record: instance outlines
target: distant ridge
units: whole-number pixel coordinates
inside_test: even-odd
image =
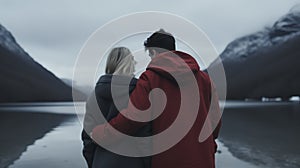
[[[271,27],[253,34],[239,38],[230,43],[220,55],[225,70],[227,82],[227,99],[260,99],[264,97],[269,98],[282,98],[282,100],[288,100],[291,96],[300,96],[300,80],[299,76],[300,68],[300,8],[299,5],[292,9],[289,13],[281,18]],[[215,61],[207,68],[213,71],[219,62]]]
[[[67,85],[58,78],[51,72],[38,63],[23,50],[16,41],[10,32],[0,24],[0,91],[0,102],[21,102],[62,101],[72,101],[72,91],[71,87]],[[78,91],[74,91],[81,96],[83,101],[86,96]]]

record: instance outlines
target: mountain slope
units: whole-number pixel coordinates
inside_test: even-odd
[[[229,44],[220,56],[225,70],[227,82],[227,99],[244,99],[248,98],[253,99],[260,99],[263,97],[273,98],[280,97],[285,100],[292,96],[300,96],[300,80],[299,76],[300,68],[299,63],[300,65],[300,10],[298,8],[292,10],[286,15],[281,18],[270,28],[261,31],[235,40]],[[208,67],[211,69],[215,68],[219,62],[215,61]]]
[[[72,89],[64,83],[52,73],[35,61],[19,46],[14,38],[9,31],[8,31],[0,24],[0,90],[0,102],[12,102],[35,101],[72,101]]]

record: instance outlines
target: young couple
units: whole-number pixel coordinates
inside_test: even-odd
[[[173,168],[215,168],[215,154],[217,147],[215,140],[218,135],[220,127],[220,122],[204,142],[199,142],[199,136],[212,103],[218,105],[217,99],[213,99],[212,84],[207,74],[201,71],[195,59],[187,53],[176,51],[175,42],[175,38],[170,34],[161,29],[150,36],[144,43],[145,48],[149,53],[151,60],[145,72],[144,71],[138,80],[134,78],[135,65],[136,63],[129,49],[122,47],[113,48],[107,58],[105,75],[101,76],[92,95],[87,102],[86,107],[86,112],[84,120],[84,130],[82,131],[83,149],[83,154],[87,162],[89,168],[117,168],[121,167],[136,168],[164,168],[168,167]],[[180,110],[183,110],[183,117],[189,118],[194,101],[197,100],[197,113],[193,118],[195,121],[186,134],[179,142],[167,150],[149,157],[132,157],[124,156],[108,151],[96,143],[99,142],[112,142],[115,147],[122,143],[122,139],[117,139],[108,124],[112,126],[116,129],[128,135],[139,137],[145,137],[158,134],[169,128],[176,119]],[[156,111],[162,103],[158,98],[150,99],[152,90],[158,88],[162,90],[166,99],[165,105],[162,113],[158,115]],[[124,116],[138,116],[141,110],[145,110],[141,113],[149,113],[148,116],[157,116],[150,122],[136,122]],[[154,148],[159,148],[161,144],[159,139],[153,139],[151,145]],[[194,83],[198,89],[193,88],[191,81],[188,77],[190,72],[193,77]],[[108,122],[102,121],[99,116],[100,111]],[[181,101],[192,103],[181,107]],[[188,123],[183,123],[181,128],[185,127]],[[173,132],[172,136],[176,137],[176,132]],[[130,103],[129,100],[128,93],[130,93]],[[142,148],[138,144],[136,148]],[[194,95],[199,95],[197,99]],[[197,94],[192,93],[197,91]]]

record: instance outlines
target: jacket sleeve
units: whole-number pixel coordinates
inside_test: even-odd
[[[215,129],[212,131],[212,135],[214,139],[215,154],[217,151],[218,146],[215,140],[216,138],[217,140],[220,131],[221,125],[221,115],[222,115],[219,104],[219,100],[217,92],[213,82],[209,80],[210,81],[209,88],[209,94],[207,102],[209,102],[207,108],[211,110],[210,112],[209,110],[208,116],[210,121],[211,127],[211,128]]]
[[[88,99],[86,103],[86,112],[84,117],[83,126],[84,130],[83,128],[81,135],[81,138],[83,142],[83,148],[82,153],[87,163],[89,168],[91,168],[93,163],[94,153],[97,147],[97,145],[92,139],[89,135],[95,125],[97,125],[97,123],[101,123],[98,118],[100,118],[99,115],[98,104],[96,99],[95,90],[94,90]]]
[[[91,168],[93,163],[94,153],[96,149],[97,145],[97,144],[93,142],[93,141],[90,137],[86,132],[85,130],[82,130],[81,138],[83,142],[83,148],[82,153],[87,163],[89,168]]]
[[[219,100],[216,89],[213,83],[212,84],[213,89],[212,87],[211,103],[213,112],[212,119],[213,128],[215,128],[213,132],[213,135],[214,139],[217,139],[221,128],[221,115],[222,115],[219,104]]]
[[[127,108],[122,110],[116,117],[112,119],[107,123],[99,125],[94,128],[92,132],[92,137],[95,141],[107,144],[111,144],[117,141],[121,138],[114,130],[111,126],[123,133],[129,135],[133,134],[146,124],[148,122],[139,122],[128,119],[131,118],[137,119],[142,118],[144,119],[147,118],[150,120],[151,114],[149,96],[150,89],[149,76],[146,70],[140,77],[136,85],[136,87],[130,96],[130,100]]]

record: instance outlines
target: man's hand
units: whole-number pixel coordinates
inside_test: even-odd
[[[97,125],[97,126],[93,128],[92,132],[90,134],[91,138],[98,144],[100,145],[100,142],[104,143],[104,138],[102,137],[106,136],[103,134],[105,133],[104,130],[105,124],[100,124],[102,125]]]

